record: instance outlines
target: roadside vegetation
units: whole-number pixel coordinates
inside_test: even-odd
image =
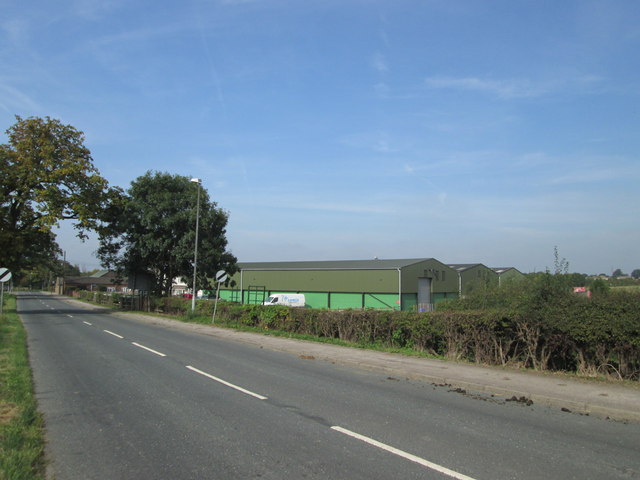
[[[4,313],[0,319],[0,480],[36,480],[45,478],[43,419],[37,409],[26,343],[26,334],[16,312],[14,297],[5,295]]]
[[[436,312],[426,313],[399,311],[350,310],[344,311],[271,307],[220,302],[217,309],[215,325],[354,345],[362,347],[421,354],[454,360],[548,371],[575,373],[581,376],[640,381],[640,291],[611,288],[604,282],[591,283],[590,296],[573,293],[570,275],[545,273],[527,275],[524,280],[509,282],[500,286],[480,286],[464,298],[439,302]],[[173,297],[155,300],[148,310],[176,317],[184,321],[212,323],[213,301],[198,300],[195,315],[190,312],[190,300]],[[85,295],[94,298],[96,294]]]

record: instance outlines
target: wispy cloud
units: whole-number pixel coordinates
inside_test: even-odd
[[[633,178],[640,179],[640,168],[633,166],[615,168],[611,167],[600,168],[592,166],[585,166],[577,165],[573,172],[550,179],[550,183],[556,185],[576,184],[587,183],[598,183],[624,179],[627,180]]]
[[[528,98],[541,97],[558,91],[570,89],[575,92],[582,93],[591,93],[602,83],[603,79],[596,75],[587,74],[570,78],[533,81],[529,79],[493,79],[474,77],[460,77],[436,76],[425,78],[426,87],[437,89],[446,89],[481,92],[505,99]]]
[[[304,211],[320,213],[347,214],[355,214],[364,215],[368,214],[383,215],[396,214],[396,209],[389,202],[370,198],[352,198],[347,195],[343,196],[342,201],[327,201],[314,194],[307,195],[303,193],[293,194],[260,190],[258,194],[260,198],[260,206],[262,210],[268,209],[276,212],[285,212],[289,210]],[[252,199],[248,199],[244,196],[236,196],[233,202],[237,205],[251,205],[255,207]]]
[[[455,77],[438,76],[434,77],[430,77],[425,80],[426,85],[431,88],[476,91],[491,94],[503,98],[514,98],[535,97],[546,94],[551,90],[549,85],[541,84],[536,84],[528,80],[496,80],[484,79],[476,77]]]
[[[409,147],[404,140],[392,135],[384,131],[379,132],[371,132],[351,134],[343,137],[339,141],[344,145],[354,148],[370,150],[374,152],[387,154],[404,152]]]
[[[27,94],[9,85],[0,83],[0,108],[10,113],[21,112],[38,113],[42,111],[41,106]]]
[[[14,18],[0,23],[0,30],[3,32],[7,39],[9,44],[14,45],[20,45],[25,44],[29,37],[30,29],[30,23],[24,19]]]
[[[385,83],[384,82],[380,82],[374,85],[374,90],[377,96],[383,98],[388,98],[389,96],[390,90],[389,86]]]
[[[120,0],[76,0],[73,6],[75,15],[81,18],[92,20],[98,20],[111,13],[127,3]]]
[[[388,63],[384,55],[380,53],[376,53],[373,57],[371,61],[371,65],[376,71],[384,73],[388,71],[389,69]]]
[[[145,42],[150,42],[160,37],[164,37],[191,29],[191,26],[187,26],[180,22],[175,22],[162,25],[156,25],[149,27],[145,27],[107,35],[93,39],[89,43],[89,48],[96,48],[106,49],[107,47],[112,48],[115,46],[129,47]]]

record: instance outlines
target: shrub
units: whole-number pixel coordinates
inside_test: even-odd
[[[408,348],[453,359],[486,364],[513,365],[542,370],[575,371],[584,375],[614,375],[619,378],[640,380],[640,293],[632,291],[611,291],[606,294],[595,294],[590,298],[572,294],[568,276],[545,273],[527,277],[524,281],[510,282],[499,288],[480,288],[465,298],[440,302],[436,312],[424,313],[400,311],[348,310],[342,311],[241,304],[219,301],[215,323],[230,326],[246,326],[268,331],[273,330],[340,340],[364,345],[373,344],[390,348]],[[165,313],[184,317],[190,314],[191,300],[179,297],[153,299],[152,304]],[[195,316],[202,320],[213,315],[214,301],[198,300]],[[81,296],[90,295],[97,301],[105,301],[97,292],[81,292]]]

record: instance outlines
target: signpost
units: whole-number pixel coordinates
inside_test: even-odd
[[[213,315],[212,319],[212,323],[215,323],[215,319],[219,294],[220,285],[225,282],[228,278],[228,274],[223,270],[219,270],[216,274],[215,276],[215,280],[217,284],[215,301]]]
[[[3,299],[4,289],[4,283],[11,279],[12,275],[8,269],[3,267],[4,268],[0,268],[0,315],[4,314],[3,313],[4,297]]]

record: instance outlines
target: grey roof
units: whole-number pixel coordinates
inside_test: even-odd
[[[272,262],[239,262],[238,267],[242,270],[359,270],[372,269],[381,270],[402,268],[429,260],[435,260],[432,258],[420,258],[418,259],[387,259],[357,260],[321,261]]]
[[[459,272],[462,272],[471,268],[482,265],[483,264],[477,263],[473,263],[475,264],[448,264],[449,267],[454,269]]]
[[[99,278],[103,277],[109,273],[110,273],[109,270],[99,270],[88,277],[95,278]]]
[[[514,270],[520,272],[514,267],[491,267],[492,270],[499,274],[502,274],[510,270]]]
[[[90,276],[68,276],[64,277],[65,283],[79,285],[112,285],[116,284],[117,274],[112,271],[105,270],[97,273],[102,273],[102,275],[95,274]],[[127,283],[127,278],[125,277],[120,279],[120,283],[125,284]]]

